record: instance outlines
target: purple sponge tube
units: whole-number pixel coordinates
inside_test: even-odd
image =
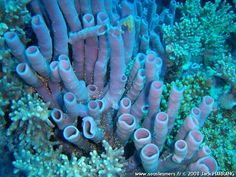
[[[148,27],[149,29],[148,25],[148,22],[144,19],[142,18],[140,26],[140,36],[147,35],[148,35],[148,30],[149,32]]]
[[[30,46],[26,49],[25,53],[26,57],[27,57],[28,61],[33,69],[38,73],[43,76],[47,78],[49,78],[49,74],[50,72],[49,68],[49,64],[48,64],[46,59],[43,56],[39,50],[37,46]]]
[[[198,120],[199,120],[201,114],[201,110],[199,108],[195,107],[191,109],[190,114],[190,115]]]
[[[199,159],[199,160],[189,165],[188,169],[187,170],[191,172],[191,171],[194,172],[199,171],[197,172],[213,173],[218,171],[218,165],[216,161],[213,157],[209,156],[206,156]]]
[[[126,96],[130,99],[132,103],[134,102],[140,93],[143,89],[145,84],[145,80],[146,78],[144,69],[139,69],[132,85]]]
[[[87,27],[77,32],[71,32],[69,36],[69,43],[74,44],[80,40],[83,40],[88,38],[93,37],[104,35],[107,31],[107,26],[105,25],[95,25],[97,26],[93,26]]]
[[[186,138],[185,139],[186,143],[187,142],[188,147],[188,151],[186,157],[186,159],[191,159],[196,151],[200,148],[199,147],[203,140],[203,136],[201,132],[198,130],[191,130],[188,134]]]
[[[93,84],[91,84],[87,86],[89,97],[91,99],[95,99],[99,97],[99,90],[97,86]]]
[[[78,80],[69,61],[67,56],[65,55],[61,55],[60,58],[66,58],[60,60],[58,66],[59,64],[59,73],[66,89],[71,92],[74,93],[79,101],[87,101],[88,99],[88,91],[85,85],[85,82],[81,80]]]
[[[150,53],[146,56],[145,65],[145,73],[147,80],[147,84],[148,84],[147,86],[151,83],[149,82],[153,82],[152,81],[157,79],[156,76],[156,58],[157,58],[154,53]]]
[[[97,38],[96,36],[94,37],[95,36],[86,38],[85,43],[85,79],[87,84],[92,84],[94,79],[93,78],[93,73],[95,65],[98,55],[98,47]],[[92,27],[94,26],[95,22],[94,18],[92,14],[85,14],[82,19],[83,20],[83,24],[85,28]]]
[[[201,112],[199,120],[200,128],[203,126],[206,120],[211,112],[213,108],[214,103],[214,99],[212,97],[208,96],[204,96],[200,105],[199,106],[199,110],[200,108]]]
[[[48,89],[43,85],[42,81],[38,79],[37,75],[33,72],[27,63],[21,63],[17,65],[16,70],[17,74],[28,84],[36,89],[38,93],[43,99],[46,102],[51,102],[53,108],[54,105],[51,94],[50,94]]]
[[[99,49],[98,54],[98,58],[95,65],[94,72],[94,84],[98,86],[98,87],[101,92],[105,84],[105,76],[107,72],[107,65],[109,60],[108,51],[109,53],[108,47],[109,49],[108,45],[107,36],[103,35],[102,35],[100,36],[99,37],[98,43]],[[99,12],[97,15],[97,23],[98,25],[109,24],[109,19],[107,14],[103,12]]]
[[[153,143],[157,145],[159,148],[161,150],[163,146],[167,136],[168,130],[168,116],[167,114],[163,112],[159,112],[156,116],[154,124],[153,133]]]
[[[51,1],[46,0],[42,0],[51,21],[52,26],[53,36],[54,42],[53,40],[54,48],[54,56],[57,56],[61,54],[65,54],[65,56],[68,52],[68,41],[67,28],[66,23],[59,7],[58,4],[57,0],[49,0]]]
[[[52,61],[49,66],[50,74],[50,78],[48,82],[48,85],[52,94],[53,99],[57,104],[58,102],[58,107],[62,106],[63,105],[62,96],[61,89],[62,91],[61,80],[58,69],[58,61]]]
[[[134,19],[132,15],[129,15],[129,16],[123,19],[121,19],[120,24],[121,22],[121,26],[123,30],[123,34],[122,35],[124,43],[125,51],[125,63],[128,64],[129,64],[131,58],[133,54],[133,50],[135,45],[135,25],[132,26],[132,29],[131,27],[129,28],[123,25],[122,23],[123,23],[128,20],[131,21],[130,23],[134,24]]]
[[[194,155],[192,159],[192,161],[196,161],[201,158],[206,156],[210,156],[212,153],[211,149],[208,147],[210,146],[204,145],[201,147],[200,148]]]
[[[185,119],[183,124],[179,130],[178,134],[176,135],[175,140],[184,139],[188,133],[190,131],[194,129],[198,129],[199,128],[199,124],[197,119],[195,117],[191,116],[187,116],[187,118]]]
[[[148,35],[143,35],[141,38],[140,43],[140,47],[139,47],[141,52],[145,52],[149,49],[149,45],[150,39]]]
[[[147,144],[151,143],[151,134],[149,130],[145,128],[141,128],[137,129],[134,133],[134,142],[136,150],[138,151],[142,148]]]
[[[168,130],[169,134],[172,129],[174,125],[175,120],[177,116],[181,101],[182,101],[184,88],[179,88],[175,85],[173,85],[169,96],[168,104],[168,108],[167,112],[169,119],[168,126]]]
[[[150,33],[150,38],[151,44],[155,49],[162,58],[165,54],[165,50],[161,42],[160,36],[156,33],[153,31],[151,32]]]
[[[69,92],[68,92],[64,94],[63,98],[65,107],[68,113],[68,115],[74,118],[78,117],[76,116],[84,117],[88,115],[88,110],[87,106],[86,106],[82,104],[77,103],[76,97],[73,93]]]
[[[87,13],[91,13],[92,12],[91,5],[91,0],[79,0],[80,4],[81,15],[83,15]]]
[[[51,111],[51,114],[50,112],[51,117],[57,125],[60,130],[62,130],[66,127],[73,124],[75,122],[72,122],[70,118],[59,109],[55,108]]]
[[[151,84],[149,93],[148,97],[148,101],[149,105],[148,114],[143,123],[143,127],[150,129],[152,124],[153,124],[153,117],[159,110],[161,98],[162,93],[163,89],[163,83],[160,81],[153,81]]]
[[[95,16],[100,12],[104,12],[105,11],[104,0],[91,0],[91,4],[93,15]]]
[[[83,134],[85,138],[90,139],[96,143],[98,143],[102,141],[104,139],[104,135],[101,129],[99,128],[98,128],[97,124],[93,118],[88,116],[86,117],[84,117],[83,120],[82,124],[83,130]]]
[[[68,126],[64,129],[63,134],[64,138],[69,142],[77,146],[77,147],[86,151],[89,152],[91,151],[91,147],[89,143],[84,139],[79,131],[75,126],[71,125],[69,126]]]
[[[7,44],[10,49],[12,54],[21,62],[26,62],[25,51],[25,47],[24,45],[19,38],[17,34],[18,33],[12,32],[7,32],[5,33],[4,34],[4,38]]]
[[[180,163],[184,160],[186,156],[188,151],[188,147],[187,143],[183,140],[178,140],[175,142],[174,149],[175,147],[174,151],[174,155],[172,156],[172,160],[176,163]]]
[[[48,29],[44,21],[42,16],[40,15],[35,15],[37,16],[33,16],[31,22],[32,28],[37,38],[38,43],[40,50],[40,51],[42,54],[49,62],[52,57],[52,41],[49,30]]]
[[[116,124],[117,128],[116,130],[116,134],[118,138],[123,145],[125,145],[128,141],[136,127],[136,121],[134,116],[130,114],[124,114],[120,115]]]
[[[100,124],[100,120],[101,112],[99,102],[96,100],[90,100],[88,104],[88,111],[89,115],[93,117],[96,121],[96,122]]]
[[[169,156],[160,162],[158,169],[159,172],[170,172],[179,171],[183,165],[182,163],[186,156],[188,148],[187,143],[183,140],[179,140],[175,142],[174,147],[174,154],[170,156]]]
[[[66,0],[58,0],[59,5],[65,17],[66,21],[67,22],[71,32],[72,30],[73,32],[77,31],[81,29],[81,26],[79,18],[75,7],[74,1]]]
[[[108,37],[111,47],[111,59],[110,63],[111,67],[110,74],[110,84],[111,82],[112,86],[116,79],[120,78],[125,72],[126,67],[125,63],[125,59],[124,52],[125,51],[124,46],[123,40],[121,36],[121,31],[119,28],[115,27],[114,28],[110,28],[108,32]]]
[[[41,81],[42,80],[39,80],[37,76],[32,70],[27,63],[21,63],[17,65],[16,70],[17,74],[29,85],[36,88],[41,87],[43,85]]]
[[[128,81],[128,86],[129,88],[132,84],[133,80],[134,80],[136,75],[137,75],[138,70],[144,65],[145,58],[145,54],[141,53],[138,53],[135,58],[135,60],[132,68],[130,74]]]
[[[127,81],[127,77],[124,75],[126,67],[125,62],[123,41],[121,36],[121,32],[119,28],[111,28],[109,29],[108,38],[111,46],[111,50],[110,69],[111,67],[110,74],[110,78],[109,89],[103,99],[105,104],[105,110],[106,110],[111,107],[115,108],[115,109],[119,108],[117,104],[121,97],[124,92],[124,88]]]
[[[117,115],[123,114],[126,113],[130,113],[131,105],[131,100],[129,98],[125,97],[120,100],[120,104],[119,109]]]
[[[148,143],[150,144],[147,144],[143,147],[141,151],[140,156],[144,170],[149,173],[153,173],[157,172],[158,167],[159,163],[158,160],[159,162],[159,154],[160,154],[158,146],[154,145],[156,144]]]

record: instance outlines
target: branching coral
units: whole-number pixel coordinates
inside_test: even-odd
[[[236,141],[234,137],[235,137],[236,131],[235,133],[236,128],[235,117],[235,110],[233,115],[232,111],[228,111],[222,112],[217,111],[212,114],[209,118],[209,120],[206,124],[202,131],[206,136],[207,134],[205,141],[214,151],[212,152],[217,159],[218,162],[220,167],[220,171],[235,171],[236,169],[236,165],[235,167],[236,161],[235,157]]]
[[[202,7],[200,0],[195,0],[193,1],[187,1],[183,4],[179,6],[181,10],[182,16],[179,23],[178,21],[173,27],[164,25],[163,30],[164,36],[163,34],[164,41],[166,45],[166,52],[169,57],[170,64],[174,64],[173,60],[181,65],[177,68],[179,68],[187,62],[202,62],[206,65],[212,65],[215,61],[220,59],[226,51],[227,47],[225,41],[229,35],[230,32],[235,32],[235,19],[236,17],[232,10],[232,7],[225,1],[206,2]]]
[[[34,154],[32,152],[24,150],[24,149],[19,152],[14,154],[16,159],[13,164],[16,168],[15,173],[22,171],[30,177],[37,176],[46,176],[44,177],[57,176],[63,177],[66,176],[70,177],[91,176],[108,176],[106,177],[113,176],[120,176],[123,168],[124,168],[124,164],[123,149],[112,149],[110,145],[105,141],[103,141],[103,147],[105,148],[105,152],[100,155],[95,151],[91,152],[90,155],[92,157],[81,157],[79,158],[72,154],[70,160],[65,154],[61,154],[61,150],[53,151],[45,151]]]

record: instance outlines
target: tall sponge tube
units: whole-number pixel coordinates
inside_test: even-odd
[[[156,144],[148,143],[150,144],[147,144],[143,147],[141,151],[140,156],[144,170],[149,173],[152,173],[157,172],[159,158],[159,154],[160,154],[158,146],[154,145]]]

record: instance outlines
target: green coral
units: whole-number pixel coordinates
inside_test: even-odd
[[[29,151],[24,150],[24,149],[14,155],[16,159],[13,163],[15,167],[15,174],[21,171],[25,173],[28,177],[35,176],[40,176],[49,177],[54,176],[65,177],[63,176],[72,177],[95,176],[108,176],[106,177],[120,176],[122,173],[124,165],[124,159],[123,155],[124,151],[123,148],[119,149],[112,149],[110,145],[104,140],[103,143],[103,147],[105,148],[105,152],[98,156],[97,150],[90,153],[90,157],[83,157],[78,158],[73,153],[70,159],[67,155],[61,153],[61,150],[54,151],[42,152],[35,154]]]
[[[49,119],[49,113],[48,104],[44,103],[38,96],[37,94],[32,94],[34,95],[28,94],[26,94],[18,100],[12,100],[11,107],[11,111],[9,114],[9,116],[12,122],[11,125],[8,130],[8,134],[10,135],[14,131],[19,128],[23,128],[27,123],[28,130],[27,128],[27,134],[29,134],[35,130],[30,130],[33,126],[35,119],[38,119],[43,121],[47,123],[49,126],[54,127],[52,123]]]
[[[4,98],[1,92],[0,94],[0,117],[4,116],[5,114],[4,108],[9,104],[9,100]]]
[[[225,41],[231,32],[236,32],[235,23],[236,16],[231,9],[233,7],[224,1],[216,0],[214,3],[209,1],[205,3],[202,8],[200,0],[188,0],[183,4],[179,5],[182,15],[180,22],[176,23],[173,27],[165,25],[163,25],[163,38],[166,45],[166,52],[168,56],[169,60],[169,65],[178,65],[178,68],[180,68],[186,63],[190,61],[196,61],[200,62],[203,61],[207,65],[214,63],[216,59],[221,59],[222,55],[227,51],[227,45],[225,45]]]
[[[236,151],[236,141],[235,137],[236,131],[236,125],[235,121],[236,111],[227,111],[219,110],[217,111],[212,113],[208,119],[209,119],[206,123],[202,129],[202,131],[205,136],[205,143],[207,143],[211,149],[213,149],[212,153],[216,158],[220,168],[219,171],[236,171],[236,160],[235,155]]]

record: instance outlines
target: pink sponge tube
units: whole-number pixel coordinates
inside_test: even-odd
[[[46,25],[44,21],[42,16],[40,15],[35,15],[34,17],[33,15],[31,22],[32,28],[37,38],[38,43],[40,50],[42,54],[49,62],[52,57],[52,41],[49,30]]]
[[[201,112],[199,120],[200,128],[203,126],[206,120],[211,112],[213,108],[214,103],[214,99],[212,97],[208,96],[204,96],[200,105],[199,106],[199,110],[200,108]]]
[[[182,101],[183,97],[184,88],[179,88],[174,84],[172,87],[171,91],[169,96],[168,107],[167,113],[169,118],[168,127],[168,132],[170,133],[174,125],[175,120],[177,116],[181,101]]]
[[[85,85],[85,82],[81,80],[78,80],[75,74],[67,56],[65,55],[61,55],[59,60],[60,60],[58,65],[59,69],[59,73],[62,80],[66,89],[71,92],[74,93],[79,101],[87,101],[88,99],[88,91]]]
[[[72,125],[65,127],[65,129],[63,131],[63,135],[65,139],[66,140],[71,143],[75,145],[79,148],[85,150],[86,152],[90,152],[91,150],[91,146],[86,139],[84,139],[80,132],[77,128],[78,127],[76,127]]]
[[[186,159],[191,159],[196,151],[198,150],[201,143],[202,143],[204,135],[203,137],[202,133],[198,130],[191,130],[188,134],[186,138],[185,139],[186,143],[187,142],[188,147],[188,151],[186,157]]]
[[[184,160],[186,156],[188,151],[188,147],[186,142],[183,140],[177,140],[175,143],[174,155],[172,156],[172,160],[176,163],[180,163]]]
[[[105,9],[104,0],[98,0],[100,1],[96,0],[91,0],[91,4],[93,15],[95,16],[100,12],[105,12]]]
[[[199,128],[199,124],[197,119],[194,117],[190,115],[190,116],[187,117],[184,121],[184,122],[175,138],[177,140],[184,139],[188,133],[190,131],[194,129],[198,129]]]
[[[153,124],[153,118],[156,113],[159,112],[159,108],[161,99],[161,95],[163,90],[163,83],[160,81],[153,81],[151,84],[151,85],[148,97],[149,108],[148,109],[148,116],[144,119],[143,126],[144,127],[148,129],[151,129],[151,125]]]
[[[74,118],[76,118],[78,116],[83,117],[88,115],[88,110],[87,106],[86,106],[82,104],[77,103],[76,97],[73,93],[69,92],[68,92],[64,94],[63,98],[65,107],[68,113],[68,115]]]
[[[7,32],[5,33],[4,34],[4,38],[7,44],[10,49],[12,54],[21,62],[26,62],[26,59],[24,54],[25,50],[25,46],[24,45],[19,38],[17,34],[18,33],[12,32]]]
[[[98,53],[98,58],[95,65],[94,72],[94,85],[95,83],[98,87],[101,92],[102,90],[105,85],[107,70],[107,66],[109,59],[109,50],[107,36],[105,35],[100,35],[98,41],[99,50]],[[107,14],[103,12],[99,12],[97,15],[97,23],[98,25],[102,25],[109,24],[109,19]]]
[[[196,172],[196,171],[200,172],[213,173],[218,171],[218,165],[216,161],[213,157],[209,156],[205,156],[205,157],[200,158],[198,161],[193,163],[188,166],[188,171],[191,171]]]
[[[129,88],[132,84],[134,80],[136,75],[137,75],[139,69],[141,69],[144,64],[145,58],[146,55],[142,53],[138,53],[135,58],[133,66],[131,70],[128,82],[128,86]]]
[[[81,27],[81,26],[78,14],[77,14],[75,6],[74,1],[62,0],[58,0],[59,5],[62,11],[70,29],[70,31],[77,31],[82,28]]]
[[[169,172],[182,171],[180,170],[183,166],[183,164],[182,163],[186,156],[188,148],[187,143],[183,140],[179,140],[175,142],[174,147],[174,151],[173,155],[170,155],[165,158],[166,159],[161,160],[159,165],[158,170],[160,172]]]
[[[61,11],[58,5],[58,4],[57,0],[49,0],[51,1],[46,0],[42,0],[46,10],[48,14],[51,21],[53,34],[54,43],[53,41],[54,47],[54,56],[56,56],[56,57],[61,54],[63,54],[67,55],[68,53],[68,39],[66,22],[65,21]]]
[[[92,13],[91,5],[91,1],[89,0],[79,0],[80,6],[81,15],[83,15],[87,13]]]
[[[83,134],[85,138],[90,139],[96,143],[97,143],[101,142],[104,138],[104,134],[100,128],[98,128],[97,124],[93,118],[88,116],[86,117],[84,117],[83,120],[82,124],[83,130]]]
[[[107,26],[105,25],[95,25],[97,26],[93,26],[87,27],[77,32],[71,32],[69,38],[69,43],[74,44],[80,40],[82,40],[86,39],[90,37],[94,37],[99,36],[106,34],[107,30]]]
[[[151,134],[149,130],[145,128],[141,128],[137,129],[134,133],[134,142],[136,150],[138,151],[142,148],[147,144],[151,143]]]
[[[140,93],[143,89],[145,84],[145,80],[146,78],[144,68],[143,70],[142,68],[138,70],[131,87],[127,94],[127,97],[131,100],[132,104],[137,98]]]
[[[116,134],[121,143],[124,145],[127,143],[131,135],[135,129],[136,127],[136,121],[134,116],[130,114],[123,114],[121,115],[120,115],[116,124],[117,128],[116,130]]]
[[[157,172],[158,167],[159,163],[159,154],[160,154],[158,146],[154,145],[156,144],[148,143],[150,144],[146,144],[142,149],[140,153],[140,156],[144,170],[149,173],[153,173]]]
[[[125,88],[125,83],[127,82],[127,78],[124,73],[126,68],[124,54],[124,47],[120,29],[115,27],[116,28],[110,28],[108,33],[108,37],[111,47],[111,51],[110,68],[111,66],[110,72],[110,76],[109,89],[103,99],[105,104],[105,108],[106,110],[111,107],[115,108],[115,109],[119,108],[117,104],[124,92]]]
[[[157,145],[159,148],[161,150],[163,146],[167,136],[168,130],[168,116],[167,114],[163,112],[159,112],[156,116],[154,124],[153,135],[153,143]]]
[[[43,76],[47,78],[49,78],[49,74],[50,72],[49,68],[49,64],[48,64],[46,59],[43,56],[39,50],[37,46],[30,46],[26,49],[25,53],[26,57],[27,57],[28,61],[33,69],[38,73]]]
[[[28,64],[24,63],[21,63],[17,65],[16,70],[17,74],[28,84],[36,89],[38,94],[42,97],[45,102],[50,102],[52,107],[56,106],[55,105],[53,101],[52,97],[48,89],[44,86],[42,82],[37,76],[31,69]]]
[[[119,109],[117,115],[119,115],[125,113],[130,113],[131,105],[131,100],[127,97],[125,97],[120,100],[120,104]]]
[[[72,125],[74,123],[72,119],[70,118],[59,109],[55,108],[51,111],[51,114],[50,112],[51,117],[57,125],[60,130],[62,130],[67,126]]]
[[[201,110],[199,108],[195,107],[193,108],[192,108],[190,112],[190,116],[191,116],[197,119],[198,121],[199,119],[201,114]]]

